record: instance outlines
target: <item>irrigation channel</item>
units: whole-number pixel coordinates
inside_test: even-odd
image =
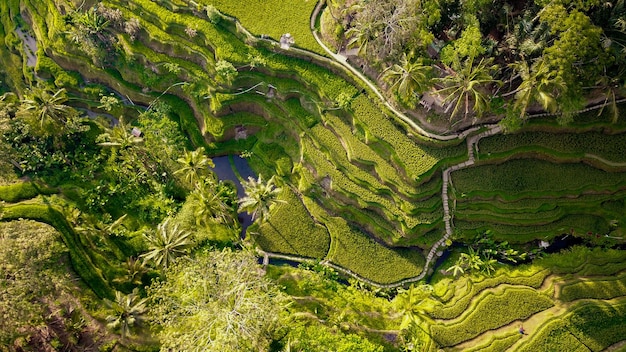
[[[294,47],[287,49],[279,49],[278,42],[269,38],[260,38],[251,33],[235,18],[227,16],[236,24],[238,31],[246,36],[250,43],[265,41],[274,44],[274,50],[287,55],[302,55],[331,66],[340,68],[349,76],[353,76],[357,78],[379,99],[386,109],[421,135],[434,140],[449,141],[457,139],[466,139],[468,154],[468,159],[463,162],[449,167],[443,170],[442,200],[444,211],[445,234],[433,245],[426,257],[426,262],[422,271],[419,275],[389,284],[382,284],[372,281],[357,274],[346,268],[341,267],[327,260],[322,261],[321,264],[328,266],[343,274],[354,278],[375,287],[384,288],[397,288],[423,279],[430,273],[434,263],[443,253],[442,249],[453,232],[453,214],[450,210],[449,204],[448,189],[450,182],[450,174],[454,171],[473,166],[476,162],[475,155],[475,150],[480,139],[504,132],[499,124],[490,124],[474,126],[458,133],[446,134],[438,134],[426,131],[413,120],[393,106],[384,96],[376,85],[359,70],[350,64],[347,57],[340,53],[335,53],[326,46],[321,39],[316,25],[326,4],[326,0],[319,0],[310,18],[310,29],[316,41],[331,58],[325,57],[311,51]],[[271,259],[293,263],[315,263],[313,259],[300,256],[269,252],[257,249],[258,254],[263,258],[263,265],[269,264]],[[606,104],[592,102],[589,106],[576,113],[582,113],[601,108]],[[530,118],[558,115],[558,113],[541,113],[526,116]],[[595,159],[600,162],[605,162],[598,157],[593,155],[586,155],[586,157]],[[626,102],[626,98],[617,100],[616,104]]]

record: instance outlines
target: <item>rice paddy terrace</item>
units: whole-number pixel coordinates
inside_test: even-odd
[[[208,1],[162,0],[102,1],[93,9],[84,3],[83,12],[106,8],[120,18],[111,18],[103,33],[117,41],[111,52],[96,53],[71,41],[66,16],[78,5],[61,1],[30,1],[10,0],[0,3],[2,25],[0,30],[3,91],[19,91],[41,78],[67,90],[73,104],[93,114],[108,114],[99,104],[102,94],[119,96],[129,117],[159,101],[172,107],[170,114],[194,147],[204,147],[209,155],[244,154],[257,174],[277,176],[283,192],[268,221],[248,228],[248,238],[265,252],[302,260],[319,260],[377,286],[393,286],[430,276],[434,288],[420,323],[427,333],[425,350],[494,351],[565,351],[617,349],[626,336],[626,254],[624,250],[626,223],[626,118],[622,114],[616,122],[598,109],[580,114],[565,128],[548,117],[531,119],[518,133],[506,134],[494,125],[476,127],[456,135],[423,134],[389,108],[372,87],[325,52],[312,35],[309,17],[317,3],[310,1],[294,1],[267,1],[250,11],[241,2],[217,1],[211,4],[223,13],[207,11]],[[138,238],[99,244],[72,228],[59,206],[46,203],[46,195],[62,196],[58,190],[32,183],[16,183],[0,187],[0,218],[5,221],[24,217],[51,224],[60,232],[69,250],[75,270],[100,297],[111,297],[111,281],[120,270],[115,262],[137,246]],[[491,277],[456,276],[433,267],[438,253],[453,243],[467,244],[488,231],[494,240],[529,249],[569,234],[591,248],[582,247],[514,268],[502,265]],[[293,33],[296,45],[284,50],[278,43],[281,33]],[[124,31],[124,23],[137,23],[136,31]],[[527,336],[517,333],[520,323],[526,328]],[[287,18],[276,15],[290,11],[298,14]]]

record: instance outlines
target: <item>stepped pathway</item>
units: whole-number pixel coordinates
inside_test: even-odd
[[[445,169],[443,174],[442,198],[444,210],[445,234],[435,244],[428,253],[423,271],[417,276],[391,284],[380,284],[362,277],[348,269],[341,267],[326,260],[321,263],[338,271],[376,287],[387,288],[399,287],[409,283],[420,281],[427,275],[436,253],[445,243],[452,234],[452,215],[449,207],[448,186],[450,182],[450,173],[454,171],[474,165],[475,161],[474,149],[481,138],[502,133],[502,128],[498,124],[475,126],[458,133],[444,134],[438,134],[426,131],[414,121],[402,112],[395,108],[384,96],[375,84],[359,70],[349,64],[346,56],[332,51],[324,44],[319,35],[316,25],[321,12],[325,5],[325,0],[319,0],[310,18],[310,29],[316,41],[331,58],[325,57],[313,52],[295,47],[288,49],[298,55],[303,55],[335,67],[339,67],[365,84],[387,109],[418,133],[425,137],[441,141],[449,141],[457,139],[466,139],[468,150],[468,160]],[[264,264],[268,264],[270,259],[280,259],[298,262],[315,262],[310,258],[263,251],[259,249],[259,254],[263,259]],[[227,16],[236,24],[238,32],[246,36],[247,42],[252,43],[259,41],[271,42],[277,46],[277,42],[270,39],[257,37],[251,33],[235,18]],[[601,108],[604,104],[593,105],[578,112],[580,113]],[[553,113],[540,113],[542,114],[529,115],[528,118],[557,115]],[[617,103],[626,102],[626,99],[619,99]],[[601,162],[606,162],[597,157],[595,159]],[[473,133],[484,130],[476,134]],[[611,165],[608,161],[606,164]],[[286,54],[285,50],[281,50]]]
[[[452,227],[452,217],[449,205],[448,187],[450,183],[450,176],[451,172],[474,165],[475,161],[474,149],[482,138],[497,134],[502,132],[502,127],[496,124],[487,126],[487,130],[467,138],[468,158],[465,162],[451,166],[443,170],[442,200],[444,211],[445,233],[443,237],[433,245],[426,259],[426,263],[423,272],[417,277],[420,279],[424,277],[428,272],[435,255],[440,247],[444,245],[453,232]]]

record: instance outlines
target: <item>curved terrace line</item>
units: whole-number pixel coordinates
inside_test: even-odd
[[[292,47],[289,51],[301,54],[337,67],[358,78],[376,95],[386,108],[424,137],[442,141],[450,141],[456,139],[466,139],[468,151],[468,160],[449,167],[443,170],[442,200],[444,208],[445,233],[440,240],[436,242],[427,255],[424,267],[420,274],[391,284],[381,284],[360,276],[349,269],[342,267],[327,260],[322,261],[321,264],[328,266],[342,273],[379,288],[395,288],[421,280],[427,275],[437,250],[442,247],[452,234],[452,216],[449,208],[448,185],[450,181],[450,172],[469,167],[475,164],[474,149],[480,139],[504,132],[499,124],[478,125],[458,133],[444,135],[428,132],[403,113],[394,107],[383,95],[375,84],[361,72],[347,62],[347,57],[333,52],[321,41],[318,31],[315,25],[325,4],[325,0],[319,0],[310,18],[310,30],[318,43],[333,60],[308,50]],[[269,252],[258,249],[259,253],[263,258],[263,264],[267,265],[270,259],[283,259],[303,263],[315,262],[315,260],[307,257]],[[238,31],[244,34],[251,42],[266,41],[275,45],[279,43],[269,38],[258,38],[247,30],[236,18],[224,15],[235,23]],[[602,108],[607,104],[600,103],[575,112],[582,113]],[[526,116],[531,118],[560,115],[558,113],[551,113],[547,112]],[[611,166],[616,166],[604,159],[590,155],[586,156]],[[466,138],[471,134],[485,128],[483,132]],[[617,104],[626,102],[626,98],[615,101]],[[288,50],[280,50],[286,55]]]

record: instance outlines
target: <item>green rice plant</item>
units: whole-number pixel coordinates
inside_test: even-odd
[[[431,326],[432,338],[442,346],[452,346],[475,337],[489,330],[497,328],[519,319],[525,319],[534,314],[549,308],[554,305],[551,299],[533,289],[513,287],[515,288],[502,288],[499,292],[489,291],[482,295],[476,297],[476,303],[469,308],[459,319],[453,322]]]
[[[492,336],[487,343],[482,344],[471,348],[465,351],[468,352],[478,352],[482,351],[487,352],[504,352],[508,350],[511,346],[523,337],[523,336],[516,331],[515,332],[511,332],[504,335]]]
[[[519,352],[542,351],[597,351],[604,350],[609,346],[623,340],[626,326],[626,300],[622,299],[614,302],[588,301],[577,304],[563,315],[554,318],[543,324],[540,330],[518,348]]]
[[[452,174],[453,183],[458,193],[463,193],[470,197],[477,195],[484,197],[500,196],[506,199],[517,199],[530,196],[543,197],[550,196],[559,197],[571,194],[577,194],[587,191],[594,191],[601,192],[616,189],[625,185],[626,181],[622,173],[609,173],[584,164],[556,164],[541,160],[533,159],[515,159],[496,165],[482,165],[457,171]]]
[[[18,204],[4,207],[0,216],[0,220],[7,221],[23,218],[38,221],[49,224],[59,231],[69,251],[73,268],[77,273],[99,297],[112,299],[113,295],[113,291],[103,276],[102,268],[97,267],[93,262],[81,241],[79,237],[74,231],[62,214],[57,210],[50,206],[35,204]]]
[[[569,282],[561,287],[560,292],[559,299],[565,302],[568,302],[584,298],[597,299],[610,299],[622,296],[626,296],[626,273],[623,273],[616,277],[592,278],[594,279],[582,278],[578,279],[572,282]]]
[[[591,248],[584,246],[574,246],[555,254],[538,259],[537,264],[542,266],[549,267],[553,273],[560,274],[570,274],[575,273],[586,276],[607,276],[615,274],[626,269],[626,252],[620,250],[599,248],[600,247]]]
[[[222,122],[224,130],[228,130],[233,128],[237,126],[252,127],[262,127],[267,125],[267,121],[261,116],[252,113],[244,112],[235,113],[226,115],[219,118]]]
[[[572,157],[582,157],[587,153],[599,156],[605,159],[616,162],[622,162],[626,161],[624,154],[620,151],[626,150],[626,134],[607,134],[596,131],[592,131],[579,133],[555,133],[536,131],[511,134],[501,134],[482,139],[479,144],[479,148],[481,155],[493,154],[497,155],[511,151],[547,150],[552,151],[559,155],[564,155]]]
[[[463,194],[456,194],[456,209],[486,209],[503,214],[525,212],[535,212],[548,210],[573,204],[580,204],[598,207],[605,202],[626,196],[626,192],[620,191],[611,194],[581,194],[574,198],[549,198],[545,197],[539,198],[525,198],[515,199],[510,201],[499,198],[492,199],[470,198]]]
[[[408,228],[413,228],[419,224],[428,223],[432,223],[435,219],[436,215],[431,215],[427,213],[422,213],[418,215],[409,215],[402,211],[390,200],[385,196],[377,194],[372,191],[372,185],[379,183],[370,175],[365,173],[361,170],[355,168],[354,173],[362,173],[357,177],[370,178],[372,183],[357,180],[354,174],[350,174],[353,177],[348,177],[348,169],[339,169],[339,165],[333,164],[331,160],[337,151],[333,152],[321,150],[321,146],[315,144],[307,138],[302,140],[305,158],[311,162],[320,178],[328,176],[331,180],[332,184],[332,190],[342,194],[353,202],[357,202],[360,208],[369,208],[376,209],[386,214],[388,219],[394,221],[401,221]],[[318,129],[320,132],[317,137],[323,136],[325,129],[319,125],[314,127],[311,131],[313,134]],[[327,142],[331,141],[332,137],[327,135]],[[377,189],[377,193],[381,192],[385,188]],[[359,182],[357,185],[353,178]]]
[[[377,176],[381,178],[384,182],[394,186],[402,193],[408,195],[414,192],[415,184],[413,180],[403,177],[403,173],[396,169],[395,167],[355,136],[353,129],[342,121],[339,117],[331,114],[326,114],[324,118],[326,123],[336,132],[337,136],[343,140],[349,160],[353,160],[373,165]]]
[[[303,108],[299,100],[295,98],[288,99],[282,104],[286,109],[289,117],[302,121],[303,129],[310,128],[319,122],[319,118],[310,112]]]
[[[212,5],[225,14],[238,18],[242,24],[246,28],[256,35],[268,35],[275,40],[279,40],[282,35],[289,32],[295,40],[295,45],[299,47],[319,53],[324,54],[323,50],[315,40],[309,29],[310,17],[317,3],[313,1],[299,0],[291,0],[287,1],[275,0],[264,1],[260,0],[251,1],[244,4],[236,1],[226,0],[204,0],[200,1],[203,5]],[[263,18],[262,22],[258,18]]]
[[[324,258],[328,252],[330,244],[330,237],[326,228],[322,225],[312,216],[299,198],[287,187],[283,187],[283,191],[280,198],[287,203],[278,203],[273,210],[268,222],[261,225],[260,230],[258,234],[253,235],[254,239],[264,250],[274,252],[299,255],[311,258]]]
[[[533,224],[525,226],[500,224],[488,221],[466,221],[459,219],[455,219],[455,227],[461,237],[473,238],[477,232],[484,232],[491,229],[495,240],[502,241],[507,241],[511,243],[524,243],[539,239],[550,241],[553,238],[573,231],[579,234],[586,234],[587,232],[598,233],[607,233],[609,229],[609,225],[607,220],[601,217],[591,214],[579,213],[567,215],[553,222],[545,224]]]
[[[418,251],[410,249],[399,249],[389,248],[378,243],[357,229],[351,228],[343,218],[328,218],[326,225],[331,235],[331,249],[328,255],[327,259],[336,264],[348,269],[365,278],[383,284],[397,282],[403,279],[419,275],[425,262],[423,255]]]
[[[536,289],[540,287],[545,279],[550,274],[549,270],[543,270],[538,266],[534,266],[524,267],[511,271],[496,272],[493,277],[469,277],[454,283],[455,289],[449,291],[455,294],[439,305],[435,305],[435,309],[428,314],[435,319],[453,319],[459,316],[466,311],[473,299],[484,291],[495,289],[501,285],[511,285],[531,287]]]
[[[433,172],[434,168],[444,159],[449,158],[462,158],[466,153],[466,149],[464,145],[460,145],[448,147],[436,147],[418,144],[407,136],[405,132],[400,131],[390,118],[374,105],[370,99],[363,95],[359,95],[352,103],[352,107],[354,111],[354,118],[360,122],[375,138],[389,144],[401,166],[406,172],[409,177],[416,180],[424,176],[429,172]]]

